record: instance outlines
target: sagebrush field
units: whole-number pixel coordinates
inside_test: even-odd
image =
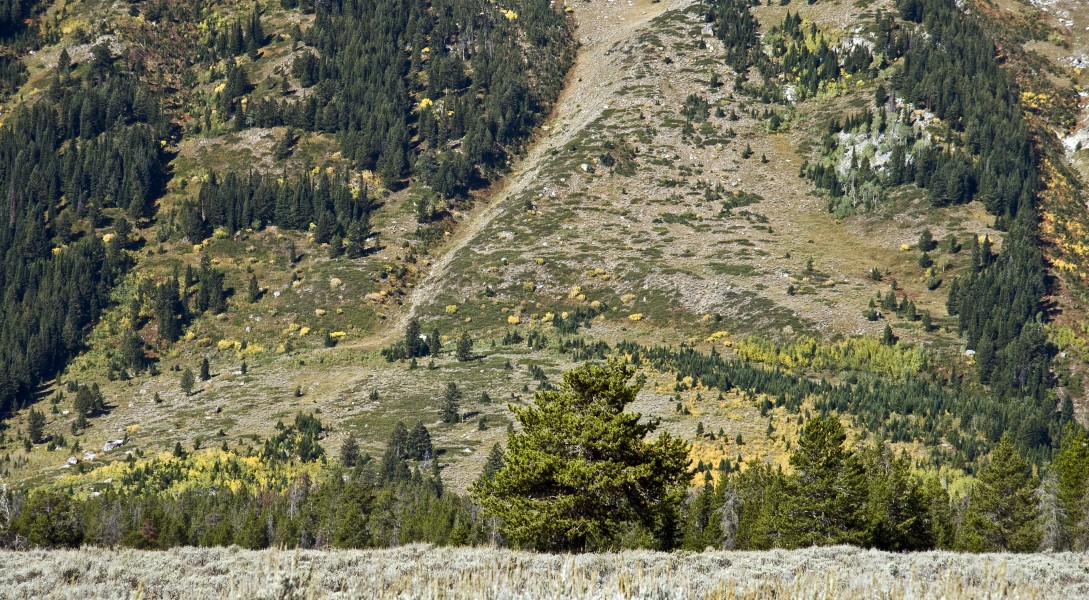
[[[644,551],[602,554],[554,555],[491,549],[454,549],[415,545],[389,550],[325,552],[248,551],[236,548],[184,548],[165,552],[117,551],[95,548],[70,551],[0,553],[5,568],[0,573],[0,598],[231,598],[248,599],[359,598],[388,599],[433,598],[496,599],[664,599],[851,598],[976,600],[1085,597],[1089,592],[1089,555],[1080,552],[1043,555],[968,555],[940,552],[897,554],[846,547],[816,548],[798,551],[671,553]]]

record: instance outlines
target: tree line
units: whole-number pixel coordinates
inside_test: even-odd
[[[244,175],[234,172],[219,174],[212,172],[202,184],[196,200],[183,202],[172,217],[175,231],[193,242],[205,239],[216,228],[222,228],[229,233],[251,228],[259,230],[271,225],[290,230],[309,231],[312,223],[315,244],[329,244],[337,256],[347,243],[349,257],[354,258],[362,255],[367,241],[373,233],[370,218],[377,205],[364,185],[351,181],[345,173],[316,175],[304,174],[274,176],[253,172]]]
[[[1084,430],[1071,422],[1064,431],[1053,464],[1037,473],[1007,434],[1000,439],[967,487],[954,493],[949,471],[921,469],[881,441],[850,441],[840,419],[830,414],[807,419],[785,469],[757,460],[692,468],[687,441],[665,433],[652,437],[660,422],[626,410],[642,387],[631,366],[615,362],[584,364],[565,374],[558,388],[539,391],[533,404],[514,411],[520,427],[509,435],[508,448],[493,447],[467,497],[445,490],[439,457],[426,426],[397,424],[381,458],[369,457],[350,436],[333,463],[320,446],[327,428],[316,416],[301,413],[260,445],[202,455],[176,445],[173,457],[131,463],[114,482],[93,495],[53,486],[0,496],[0,542],[9,547],[110,546],[165,548],[179,545],[312,548],[381,547],[417,542],[458,545],[493,543],[547,551],[583,551],[646,547],[660,549],[764,549],[849,544],[898,552],[939,548],[977,552],[990,551],[1082,550],[1089,546],[1089,443]]]

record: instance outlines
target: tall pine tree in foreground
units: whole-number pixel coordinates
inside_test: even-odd
[[[1087,522],[1089,503],[1089,443],[1084,430],[1078,427],[1068,426],[1061,443],[1059,451],[1052,464],[1052,468],[1056,481],[1056,494],[1061,516],[1061,531],[1058,550],[1066,550],[1083,551],[1089,548],[1089,526]]]
[[[855,452],[844,447],[846,435],[842,426],[833,415],[810,420],[802,432],[798,450],[789,458],[795,473],[791,486],[792,490],[787,526],[789,545],[802,546],[847,543],[860,543],[867,489],[863,465]]]
[[[1036,480],[1028,463],[1020,454],[1006,433],[992,453],[989,464],[979,471],[977,483],[970,495],[961,543],[967,550],[977,552],[1029,552],[1035,550],[1041,538],[1037,526],[1038,516],[1037,500],[1035,496]]]
[[[640,384],[629,384],[635,368],[615,362],[607,364],[588,363],[564,374],[560,389],[537,392],[535,406],[511,407],[523,429],[511,436],[501,466],[491,478],[483,478],[470,490],[486,511],[501,519],[503,532],[513,544],[549,551],[573,551],[614,545],[616,534],[635,524],[654,534],[660,547],[669,547],[674,541],[675,516],[689,480],[688,443],[665,432],[652,441],[645,438],[659,426],[656,420],[643,420],[641,414],[624,412],[640,391]]]

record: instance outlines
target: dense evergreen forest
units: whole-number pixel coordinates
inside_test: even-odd
[[[959,144],[950,143],[944,148],[934,144],[916,149],[911,170],[904,164],[904,180],[913,169],[916,184],[931,192],[935,206],[978,198],[996,218],[996,226],[1009,230],[1004,251],[992,261],[988,251],[974,260],[972,273],[950,286],[949,312],[958,316],[959,330],[965,336],[968,348],[976,351],[978,378],[1002,398],[1030,398],[1048,407],[1049,365],[1052,350],[1040,325],[1045,316],[1042,302],[1049,286],[1037,236],[1036,192],[1040,184],[1035,162],[1037,158],[1015,91],[998,64],[994,44],[975,21],[950,3],[937,0],[904,0],[898,4],[903,19],[924,25],[922,30],[906,36],[903,66],[892,79],[894,90],[911,104],[934,112],[959,135]],[[935,43],[948,47],[948,52],[935,52]],[[892,165],[890,171],[901,170],[901,165]]]
[[[399,188],[411,180],[443,200],[455,200],[504,171],[508,160],[519,152],[532,130],[546,115],[558,95],[573,56],[571,32],[562,12],[542,1],[514,2],[509,9],[480,11],[477,4],[458,1],[427,4],[394,0],[370,0],[339,3],[285,4],[285,8],[315,13],[315,23],[300,35],[303,44],[293,56],[289,73],[300,89],[295,92],[285,77],[280,97],[256,94],[245,64],[233,58],[255,53],[267,40],[258,9],[209,35],[199,57],[208,64],[226,59],[223,85],[214,106],[206,106],[199,130],[213,128],[212,112],[235,128],[288,126],[289,130],[276,149],[280,160],[290,155],[295,136],[306,131],[334,134],[352,167],[375,171],[389,188]],[[376,203],[369,191],[339,175],[331,185],[302,181],[276,186],[260,174],[214,174],[196,204],[182,207],[180,234],[199,240],[219,225],[231,230],[269,225],[304,231],[310,223],[318,223],[321,242],[355,239],[350,246],[372,234],[368,218]],[[422,221],[433,219],[429,203],[423,203]],[[284,208],[285,194],[293,196],[294,207]],[[355,203],[345,201],[350,185]],[[202,223],[194,223],[194,213],[200,213]]]
[[[27,71],[21,59],[28,51],[44,41],[39,38],[33,27],[27,27],[44,7],[45,3],[38,0],[1,0],[0,5],[0,101],[4,100],[26,81]]]
[[[150,216],[163,182],[163,158],[158,141],[168,128],[155,99],[105,44],[93,47],[93,59],[81,77],[71,73],[63,55],[57,78],[46,99],[18,109],[0,130],[0,186],[4,190],[5,226],[0,232],[0,250],[5,260],[0,282],[3,299],[0,318],[0,413],[24,406],[40,383],[52,377],[81,347],[83,337],[109,301],[110,291],[130,263],[125,249],[133,242],[131,222]]]
[[[465,2],[420,3],[389,0],[337,3],[284,4],[287,9],[315,14],[315,24],[306,29],[290,70],[301,90],[286,90],[280,98],[258,97],[250,80],[251,60],[268,41],[257,6],[210,30],[193,49],[196,66],[222,70],[222,89],[216,92],[216,119],[239,129],[255,126],[289,125],[276,159],[286,159],[299,132],[335,133],[350,167],[333,175],[212,171],[193,199],[181,202],[167,216],[161,230],[198,243],[219,227],[229,232],[272,225],[305,232],[313,222],[316,241],[331,244],[330,256],[364,257],[376,244],[370,217],[379,200],[353,170],[375,169],[390,187],[402,187],[409,178],[450,200],[502,172],[556,99],[573,55],[571,32],[562,11],[543,1],[516,2],[503,11]],[[170,99],[136,54],[117,55],[107,42],[91,47],[91,60],[76,66],[64,49],[46,95],[6,116],[0,137],[0,179],[8,227],[0,235],[5,267],[0,283],[5,303],[0,310],[0,415],[25,406],[37,388],[64,367],[109,301],[111,289],[125,273],[141,229],[153,223],[168,174],[165,141],[184,131],[159,104]],[[0,39],[13,41],[0,56],[0,93],[13,91],[25,78],[14,40],[24,40],[25,22],[38,7],[24,0],[0,4]],[[187,292],[167,294],[155,305],[160,336],[169,343],[192,314]],[[184,5],[149,5],[151,20],[193,18]],[[115,367],[142,369],[141,348]],[[210,111],[190,134],[211,127]]]
[[[446,0],[430,4],[392,0],[353,0],[315,4],[316,21],[303,35],[307,47],[295,58],[290,72],[307,92],[297,98],[256,100],[248,105],[245,121],[260,126],[287,125],[303,130],[336,133],[344,154],[361,167],[376,171],[392,186],[411,174],[447,199],[464,193],[475,183],[491,179],[503,169],[506,160],[518,152],[534,125],[541,121],[558,94],[572,57],[571,36],[562,13],[543,1],[513,2],[506,11],[461,0]]]
[[[28,29],[27,25],[44,7],[42,2],[35,0],[3,0],[0,4],[0,40],[8,44],[18,43]]]
[[[312,222],[315,243],[333,243],[333,251],[339,252],[347,242],[351,247],[348,252],[351,259],[361,256],[371,233],[370,216],[376,205],[365,188],[356,187],[343,176],[336,177],[303,175],[285,179],[253,173],[243,176],[232,172],[222,176],[214,175],[202,185],[196,202],[183,204],[175,224],[181,234],[193,240],[203,239],[219,226],[232,233],[251,227],[261,228],[265,225],[275,225],[285,229],[307,230]]]

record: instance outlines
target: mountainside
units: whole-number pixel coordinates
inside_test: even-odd
[[[365,0],[310,2],[0,0],[0,189],[8,209],[0,237],[0,414],[1,531],[7,544],[383,546],[418,541],[446,544],[496,542],[498,529],[466,494],[483,472],[494,476],[510,434],[525,432],[524,412],[585,360],[611,360],[635,366],[642,389],[630,406],[688,445],[691,486],[672,546],[636,527],[601,537],[599,547],[753,547],[854,543],[892,549],[1083,549],[1087,457],[1074,446],[1088,410],[1084,366],[1089,355],[1085,179],[1089,173],[1089,8],[1083,0],[921,0],[717,1]],[[813,466],[802,451],[829,414],[843,429],[826,437],[851,449],[836,469],[888,487],[865,493],[891,503],[903,484],[926,509],[926,525],[889,533],[871,509],[846,538],[808,537],[776,511]],[[1035,511],[1030,533],[999,541],[972,538],[971,517],[998,461],[1021,466]],[[26,506],[81,515],[70,528],[35,529]],[[357,493],[363,521],[322,521]],[[378,477],[357,490],[350,466]]]

